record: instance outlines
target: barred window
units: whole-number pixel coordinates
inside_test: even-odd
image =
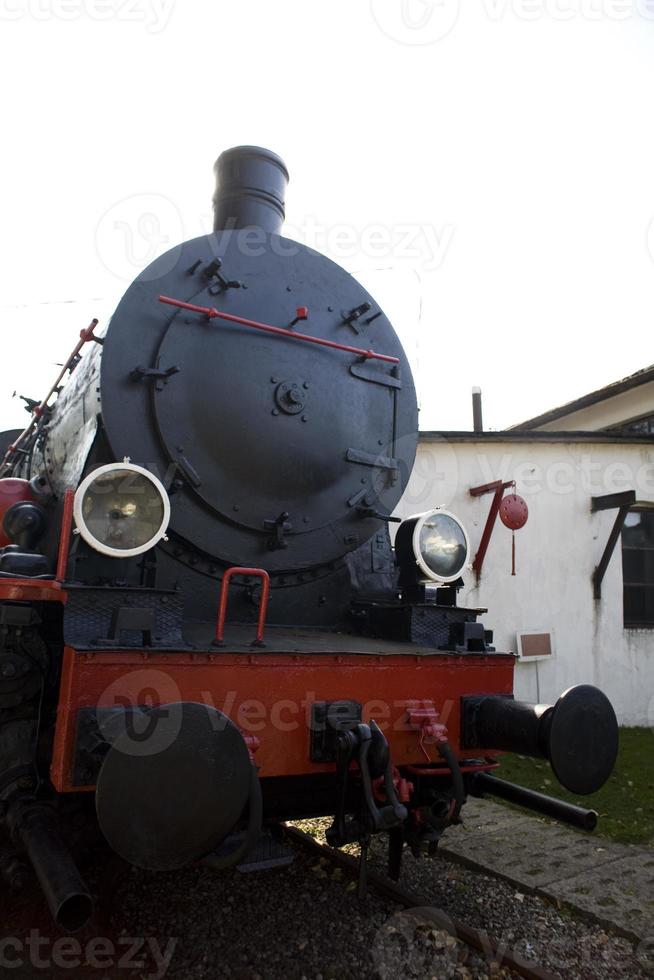
[[[654,627],[654,511],[650,510],[628,512],[622,532],[623,597],[624,627]]]

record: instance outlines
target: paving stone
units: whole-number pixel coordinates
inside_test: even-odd
[[[654,941],[654,851],[638,850],[638,853],[539,888],[538,892],[552,899],[565,901],[610,925],[616,925],[632,933],[640,939]]]
[[[443,854],[468,865],[500,876],[526,892],[535,892],[557,902],[564,902],[596,919],[606,926],[625,931],[641,940],[654,941],[654,849],[624,845],[588,834],[583,834],[544,819],[527,815],[486,800],[469,800],[464,810],[464,825],[448,829],[441,839],[439,849]]]
[[[529,815],[515,811],[486,799],[480,799],[469,797],[463,809],[463,825],[449,829],[447,834],[453,836],[474,833],[489,833],[513,826],[520,821],[524,822],[535,820]]]
[[[524,817],[509,811],[512,819],[501,823],[493,813],[487,830],[477,819],[476,829],[467,832],[458,828],[446,831],[439,848],[444,854],[482,866],[531,891],[550,882],[561,880],[630,856],[633,852],[632,848],[573,831],[532,817]]]

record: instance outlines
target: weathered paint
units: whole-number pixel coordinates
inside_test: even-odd
[[[77,715],[80,708],[126,706],[192,701],[203,702],[224,711],[246,735],[256,735],[261,744],[255,756],[262,777],[299,775],[333,770],[333,764],[313,764],[309,757],[311,704],[315,701],[350,699],[362,703],[364,721],[374,717],[388,738],[395,765],[425,763],[417,732],[408,722],[406,702],[433,701],[447,727],[451,745],[459,755],[460,698],[465,695],[484,693],[511,694],[514,661],[512,656],[456,655],[412,656],[313,655],[202,653],[117,651],[81,654],[69,647],[65,648],[51,772],[52,783],[61,792],[73,790],[71,775],[74,752]],[[494,753],[474,750],[476,759]]]

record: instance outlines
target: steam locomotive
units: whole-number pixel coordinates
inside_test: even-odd
[[[201,861],[218,870],[236,866],[255,853],[264,825],[315,815],[332,817],[328,840],[335,847],[387,834],[390,873],[397,877],[403,848],[433,849],[445,828],[458,821],[467,794],[495,793],[587,827],[597,815],[501,781],[490,773],[505,749],[548,758],[561,783],[576,793],[591,793],[606,781],[616,760],[618,724],[603,693],[585,684],[566,691],[554,706],[524,704],[512,698],[514,655],[496,650],[477,610],[456,604],[471,549],[466,530],[453,514],[438,508],[399,523],[393,548],[388,526],[409,479],[417,445],[417,401],[408,359],[384,311],[353,277],[315,250],[281,236],[288,171],[276,153],[247,145],[227,150],[217,160],[214,232],[185,242],[153,261],[128,288],[102,337],[91,322],[46,399],[28,402],[29,424],[0,438],[0,873],[11,884],[22,861],[31,861],[57,923],[77,929],[91,914],[91,899],[66,842],[67,803],[93,797],[98,826],[111,847],[129,863],[157,871]]]

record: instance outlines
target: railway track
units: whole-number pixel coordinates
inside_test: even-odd
[[[510,969],[525,980],[558,980],[557,976],[533,962],[527,960],[523,955],[508,949],[493,939],[484,931],[473,928],[451,917],[442,910],[435,907],[429,899],[407,889],[371,868],[366,869],[367,884],[381,894],[404,908],[429,908],[429,920],[436,926],[485,956],[490,960]],[[325,859],[336,865],[355,880],[359,878],[360,862],[356,857],[322,844],[309,835],[286,823],[282,828],[288,840],[308,852]]]

